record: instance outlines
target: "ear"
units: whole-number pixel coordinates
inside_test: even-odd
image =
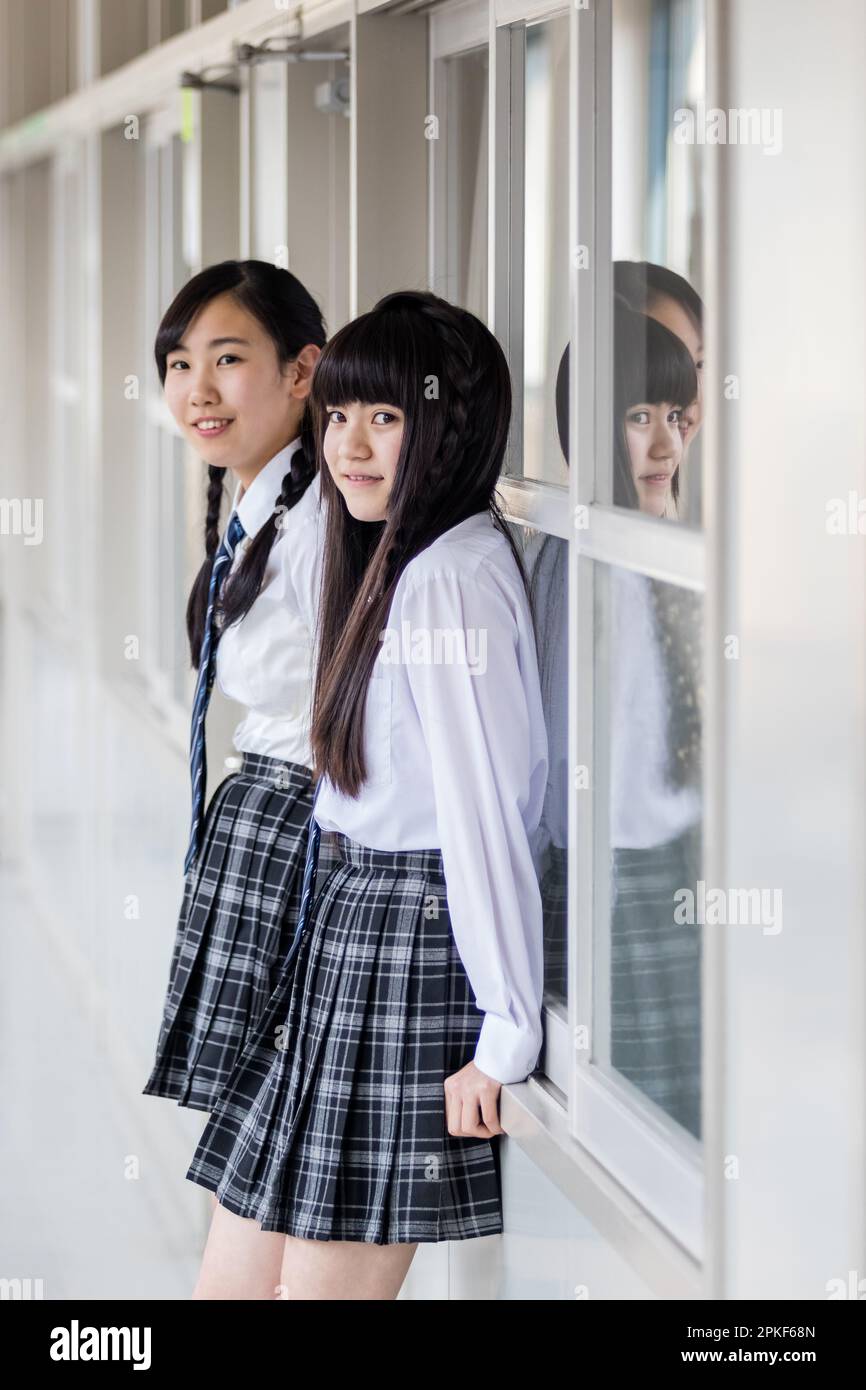
[[[296,370],[295,378],[290,390],[291,397],[295,399],[305,399],[309,394],[313,373],[322,349],[313,343],[304,345],[292,364]]]

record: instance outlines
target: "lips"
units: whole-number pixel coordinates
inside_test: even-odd
[[[384,481],[382,475],[373,475],[361,473],[343,473],[343,477],[345,481],[358,484],[366,484]]]

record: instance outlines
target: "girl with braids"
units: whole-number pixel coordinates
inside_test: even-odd
[[[330,866],[320,874],[273,999],[205,1128],[187,1175],[218,1197],[196,1298],[274,1298],[395,1299],[418,1243],[471,1238],[502,1232],[498,1145],[500,1085],[524,1080],[535,1067],[541,1045],[542,947],[541,902],[531,849],[546,785],[547,751],[531,612],[522,561],[494,497],[510,421],[511,387],[503,351],[482,321],[428,292],[390,294],[332,338],[317,364],[312,393],[327,523],[312,738],[318,782],[307,864],[313,875],[318,834],[331,850]]]
[[[611,1024],[611,1064],[695,1136],[700,1134],[700,939],[696,928],[677,924],[675,892],[695,885],[700,863],[701,650],[699,598],[693,592],[617,567],[610,568],[610,664]],[[632,311],[617,297],[614,326],[614,503],[660,517],[675,518],[684,445],[680,422],[698,390],[695,365],[682,340],[653,318]]]
[[[306,289],[291,273],[259,260],[222,262],[205,269],[182,288],[162,318],[155,344],[156,363],[168,405],[183,434],[208,465],[205,560],[191,589],[186,616],[192,665],[198,672],[191,741],[193,801],[185,883],[155,1063],[143,1093],[168,1097],[193,1109],[211,1109],[268,997],[297,922],[306,835],[313,799],[310,734],[314,634],[320,565],[319,484],[306,410],[312,372],[327,337],[321,313]],[[205,813],[204,716],[212,682],[247,711],[233,734],[237,768],[216,787]],[[220,515],[227,473],[236,481],[230,516],[221,545]]]

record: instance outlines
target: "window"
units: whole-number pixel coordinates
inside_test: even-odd
[[[144,359],[147,369],[145,394],[147,399],[146,464],[140,485],[146,534],[154,539],[142,554],[141,590],[146,677],[152,696],[162,705],[186,701],[189,663],[184,626],[178,617],[185,612],[188,587],[187,543],[190,520],[185,464],[186,448],[176,424],[165,405],[153,358],[153,347],[160,318],[190,273],[182,253],[183,153],[180,135],[154,121],[149,131],[146,185],[146,282],[151,289],[145,315]]]
[[[433,230],[431,288],[440,296],[461,305],[487,322],[488,314],[488,98],[489,68],[486,41],[486,8],[474,7],[485,33],[485,45],[461,51],[450,51],[450,44],[467,42],[465,28],[447,25],[448,12],[431,17],[431,45],[433,69],[433,113],[440,123],[436,139],[431,141]]]
[[[588,248],[585,270],[578,271],[577,362],[570,365],[577,457],[574,565],[576,645],[570,670],[579,682],[575,713],[577,885],[570,1021],[574,1040],[572,1131],[695,1256],[702,1250],[701,1097],[701,931],[695,911],[702,874],[703,557],[699,447],[702,347],[703,147],[677,143],[678,113],[704,98],[703,0],[616,0],[611,6],[577,14],[584,63],[578,83],[578,241]]]
[[[528,25],[523,33],[523,133],[522,174],[524,215],[522,332],[523,364],[522,418],[522,477],[567,485],[567,469],[558,436],[555,392],[551,391],[568,337],[568,295],[562,291],[567,281],[568,203],[568,92],[569,17],[566,13]]]

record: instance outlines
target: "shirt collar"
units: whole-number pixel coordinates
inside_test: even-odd
[[[284,476],[290,471],[290,462],[293,455],[301,446],[302,441],[300,434],[272,458],[259,472],[245,491],[239,480],[236,486],[231,512],[236,511],[247,536],[252,539],[273,514]]]

